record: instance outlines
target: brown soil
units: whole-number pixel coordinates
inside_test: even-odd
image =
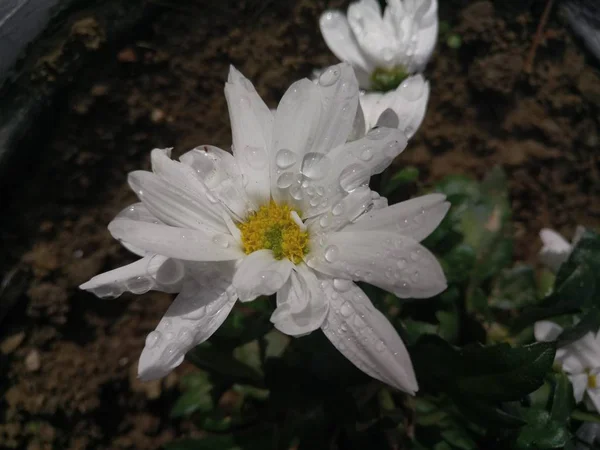
[[[38,449],[128,448],[153,449],[176,437],[196,432],[190,423],[171,421],[167,415],[185,366],[161,382],[141,383],[135,377],[136,363],[146,334],[152,330],[171,300],[169,295],[154,293],[102,301],[76,288],[96,273],[134,260],[108,233],[105,226],[120,209],[135,200],[126,183],[127,171],[148,167],[150,148],[174,146],[176,155],[199,144],[230,145],[230,132],[223,88],[230,62],[251,78],[269,105],[274,107],[289,83],[334,60],[320,37],[316,21],[326,2],[304,0],[297,2],[269,2],[261,12],[254,2],[238,2],[233,10],[202,6],[200,2],[173,3],[156,19],[148,33],[129,42],[80,76],[62,106],[57,109],[52,136],[37,149],[38,158],[22,170],[27,183],[6,206],[0,230],[0,245],[6,257],[0,263],[7,285],[0,306],[0,392],[5,391],[0,408],[0,447]],[[539,247],[537,232],[543,226],[552,226],[569,234],[578,223],[597,225],[600,220],[600,160],[599,145],[600,78],[590,57],[556,16],[550,21],[530,75],[522,70],[544,2],[534,2],[533,13],[500,14],[490,2],[462,1],[442,4],[441,16],[462,39],[460,50],[449,49],[443,36],[427,73],[433,90],[425,123],[397,164],[415,164],[421,171],[420,185],[426,186],[452,172],[480,176],[497,163],[507,169],[516,223],[517,259],[533,260]]]

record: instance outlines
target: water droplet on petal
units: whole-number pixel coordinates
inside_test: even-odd
[[[281,189],[285,189],[292,185],[292,184],[294,180],[294,176],[292,172],[283,172],[277,179],[277,187]]]
[[[212,238],[213,243],[223,248],[228,248],[230,244],[229,241],[225,235],[217,235]]]
[[[356,314],[354,318],[354,324],[359,328],[364,328],[366,324],[360,315]]]
[[[335,278],[333,282],[334,289],[335,289],[339,292],[345,292],[349,291],[352,286],[352,282],[351,280],[339,279]]]
[[[348,317],[352,315],[354,311],[350,303],[348,302],[346,302],[341,306],[340,311],[341,315],[345,317]]]
[[[290,190],[290,195],[296,200],[300,200],[303,198],[303,194],[302,187],[297,185],[294,185]]]
[[[275,160],[277,166],[282,169],[286,169],[290,167],[295,164],[297,159],[295,153],[288,149],[282,149],[277,152]]]
[[[331,223],[331,219],[329,215],[328,214],[324,214],[320,217],[319,222],[320,226],[324,228],[328,227]]]
[[[341,215],[344,211],[344,205],[341,203],[339,203],[335,205],[332,210],[332,214],[335,216],[337,216]]]
[[[363,165],[359,164],[351,164],[343,170],[341,174],[339,180],[340,185],[344,191],[348,192],[352,191],[358,187],[364,185],[368,183],[370,176],[369,172]]]
[[[160,341],[161,337],[162,336],[160,332],[156,331],[151,331],[147,336],[145,342],[145,346],[149,349],[151,349],[157,346]]]
[[[399,269],[403,269],[405,268],[407,264],[407,260],[405,258],[401,258],[397,261],[397,265]]]
[[[410,255],[411,260],[416,262],[417,261],[420,259],[421,251],[419,250],[415,250],[411,252]]]
[[[328,173],[331,163],[329,159],[324,154],[311,152],[305,155],[303,159],[301,169],[301,173],[305,176],[310,179],[317,180],[322,179]]]
[[[373,157],[373,150],[369,148],[365,148],[361,153],[359,157],[360,159],[364,161],[368,161],[372,159]]]
[[[319,83],[323,86],[330,86],[339,80],[341,74],[339,69],[335,67],[331,67],[322,73],[319,78]]]
[[[376,345],[376,350],[379,352],[383,352],[385,348],[385,345],[383,341],[379,341]]]
[[[246,146],[244,152],[246,161],[250,167],[256,170],[262,169],[266,167],[268,161],[266,152],[264,148],[262,147]]]
[[[154,284],[152,280],[148,277],[144,276],[139,276],[128,280],[124,283],[129,291],[135,294],[142,294],[148,292],[152,288]]]
[[[331,263],[335,262],[339,257],[339,248],[334,245],[330,245],[332,246],[328,246],[325,250],[325,260]]]

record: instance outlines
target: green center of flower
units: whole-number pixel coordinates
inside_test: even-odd
[[[272,250],[275,260],[286,258],[298,265],[308,251],[309,238],[307,230],[301,228],[297,221],[293,219],[293,212],[298,218],[297,211],[285,204],[279,205],[272,201],[268,205],[264,205],[257,211],[249,215],[245,222],[237,224],[242,234],[242,242],[245,253],[249,254],[259,250],[265,249]]]
[[[388,91],[395,90],[409,75],[403,66],[396,66],[392,68],[376,68],[371,75],[371,89],[384,92]]]

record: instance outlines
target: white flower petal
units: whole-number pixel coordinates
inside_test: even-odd
[[[233,144],[233,153],[240,169],[246,178],[245,188],[251,200],[258,205],[267,204],[270,199],[270,187],[269,164],[271,157],[270,143],[272,138],[273,116],[270,110],[257,93],[251,82],[231,65],[228,81],[225,88],[225,95],[227,100],[232,130]]]
[[[556,231],[549,229],[542,229],[540,232],[540,237],[543,243],[543,246],[539,255],[541,262],[551,270],[557,272],[561,264],[567,260],[572,250],[571,244],[558,233]]]
[[[131,205],[125,208],[117,214],[115,218],[123,218],[150,223],[162,223],[152,214],[150,212],[143,203],[139,202]],[[120,242],[126,249],[139,256],[143,257],[154,254],[138,248],[126,242],[122,241]]]
[[[583,373],[582,374],[568,375],[568,377],[572,385],[573,389],[573,393],[576,404],[577,403],[581,402],[585,393],[587,386],[588,382],[588,378],[587,374]]]
[[[339,11],[332,10],[324,12],[320,19],[320,30],[327,45],[339,60],[349,62],[355,67],[357,67],[367,72],[371,72],[374,68],[367,61],[363,55],[351,30],[345,15]],[[361,87],[368,88],[368,84],[361,83]]]
[[[377,1],[369,0],[360,0],[359,2],[353,3],[349,6],[347,15],[349,25],[355,36],[359,46],[362,52],[366,57],[372,67],[386,67],[394,65],[394,58],[397,51],[398,43],[395,36],[394,29],[386,22],[382,18],[380,9],[374,5]]]
[[[409,138],[413,136],[420,126],[425,116],[429,97],[430,90],[429,83],[419,74],[408,78],[401,83],[396,90],[383,94],[372,94],[368,93],[361,96],[361,103],[368,105],[368,114],[366,116],[367,130],[377,125],[380,126],[396,127],[403,131]],[[382,116],[388,110],[392,111],[397,115],[398,124],[394,126],[386,125]]]
[[[374,231],[363,231],[349,232],[342,230],[312,241],[311,250],[307,264],[314,269],[332,277],[364,281],[393,293],[401,298],[426,298],[439,294],[448,286],[442,269],[437,260],[427,249],[411,238],[390,232]]]
[[[360,186],[350,193],[339,202],[335,214],[330,210],[307,221],[309,227],[312,235],[323,234],[324,232],[337,231],[356,220],[372,208],[373,202],[372,192],[368,186]]]
[[[419,72],[423,71],[431,56],[437,43],[438,27],[437,0],[423,0],[421,10],[425,9],[422,18],[418,12],[417,17],[419,24],[419,29],[417,33],[417,43],[411,63],[407,69],[411,72]]]
[[[242,183],[242,174],[233,155],[223,150],[213,146],[204,145],[187,152],[180,157],[181,162],[190,166],[195,170],[212,195],[216,198],[238,219],[244,219],[249,209],[256,209],[256,205],[250,204],[246,192]]]
[[[534,335],[537,341],[544,342],[555,341],[564,329],[554,322],[548,321],[537,321],[534,326]]]
[[[450,207],[450,203],[445,201],[446,197],[441,194],[429,194],[390,206],[386,208],[371,211],[359,217],[357,221],[344,229],[344,231],[395,231],[404,236],[410,237],[417,241],[421,241],[434,231],[445,216]]]
[[[162,222],[168,225],[209,231],[213,230],[225,232],[227,228],[221,216],[220,206],[211,204],[208,200],[195,193],[183,191],[162,178],[150,172],[140,170],[128,173],[128,181],[132,189],[138,196],[149,212],[155,216]]]
[[[328,315],[326,320],[322,327],[324,333],[340,352],[359,368],[369,375],[403,391],[413,394],[417,391],[418,387],[410,357],[402,341],[386,317],[374,307],[363,291],[351,282],[338,280],[338,289],[334,288],[334,282],[324,281],[324,289],[330,303]]]
[[[127,265],[98,275],[78,287],[81,289],[89,291],[102,298],[117,297],[127,291],[137,294],[141,294],[153,289],[171,293],[180,291],[184,271],[183,264],[179,261],[157,255],[151,255]]]
[[[272,147],[273,151],[271,169],[271,192],[274,200],[280,202],[289,200],[288,190],[294,186],[297,181],[304,156],[312,145],[318,130],[321,111],[321,99],[319,89],[315,84],[306,79],[302,79],[291,85],[279,103],[275,118]]]
[[[144,380],[150,380],[160,378],[165,376],[183,361],[185,353],[197,345],[208,339],[224,321],[235,304],[236,298],[234,291],[231,285],[231,278],[234,268],[234,263],[202,263],[189,265],[189,274],[186,278],[182,291],[175,299],[154,331],[149,334],[139,361],[138,370],[139,377]]]
[[[294,266],[288,259],[274,260],[272,250],[258,250],[244,257],[239,264],[233,279],[233,284],[237,291],[240,301],[244,302],[253,300],[262,295],[270,295],[278,291],[287,281]]]
[[[311,152],[327,153],[332,149],[345,143],[352,130],[353,125],[358,105],[358,82],[351,65],[344,62],[325,69],[318,81],[321,103],[321,111],[318,130],[312,145]]]
[[[364,112],[362,107],[360,101],[357,107],[356,115],[353,124],[352,130],[346,141],[351,142],[357,140],[365,136],[367,129]],[[359,100],[364,96],[360,95]]]
[[[325,299],[325,295],[315,274],[304,264],[297,265],[287,282],[277,293],[277,307],[270,318],[277,330],[291,336],[302,336],[320,328],[327,314],[329,304]]]
[[[320,179],[303,180],[302,184],[294,187],[296,196],[300,204],[304,220],[330,210],[335,214],[336,206],[341,199],[357,188],[368,184],[370,177],[383,171],[406,147],[407,139],[403,132],[397,129],[378,128],[369,132],[364,138],[341,145],[335,148],[320,161],[319,171],[327,174]]]
[[[170,226],[159,224],[153,224],[120,218],[112,221],[108,227],[110,233],[117,239],[127,242],[136,247],[157,254],[182,260],[197,261],[222,261],[238,259],[244,256],[239,245],[230,234],[203,231]]]

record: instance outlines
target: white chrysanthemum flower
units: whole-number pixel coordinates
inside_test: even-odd
[[[109,225],[110,233],[143,259],[94,278],[80,287],[101,296],[118,295],[126,290],[137,293],[153,289],[179,293],[154,332],[149,333],[139,364],[139,376],[145,380],[164,376],[181,363],[186,352],[209,337],[221,325],[237,301],[248,302],[262,295],[277,294],[277,307],[271,318],[276,328],[290,336],[301,336],[320,328],[341,353],[366,373],[405,392],[414,393],[418,388],[408,352],[391,324],[353,281],[365,281],[402,297],[419,298],[433,296],[446,288],[446,279],[436,258],[418,243],[435,229],[450,207],[442,194],[432,194],[388,207],[386,200],[368,188],[369,177],[384,170],[406,145],[406,135],[397,129],[377,128],[361,139],[347,143],[358,105],[358,85],[351,66],[344,63],[327,69],[317,85],[306,78],[295,83],[287,91],[273,115],[248,80],[232,67],[225,89],[232,124],[233,155],[215,147],[201,146],[183,155],[178,162],[171,160],[169,150],[154,150],[151,155],[153,172],[139,171],[129,174],[129,183],[142,201],[124,210]]]
[[[540,260],[545,266],[554,272],[558,272],[561,265],[563,263],[569,258],[573,248],[577,243],[585,231],[584,227],[578,226],[576,230],[571,244],[560,234],[554,230],[545,228],[541,230],[539,234],[543,244],[543,246],[539,254]]]
[[[572,384],[575,401],[579,403],[584,399],[587,407],[600,412],[600,333],[589,332],[580,339],[558,349],[556,353],[555,360],[567,375]],[[552,321],[540,321],[534,325],[535,340],[544,342],[556,340],[564,329]]]
[[[419,128],[425,116],[430,92],[429,83],[419,74],[408,78],[401,83],[396,90],[385,93],[371,92],[360,94],[360,103],[364,117],[364,133],[378,126],[401,129],[406,134],[407,138],[411,138]]]
[[[367,89],[371,87],[373,74],[379,70],[383,76],[393,76],[400,73],[412,74],[423,71],[435,47],[438,31],[437,0],[387,0],[387,6],[383,14],[377,0],[361,0],[349,6],[347,16],[336,10],[327,11],[321,16],[320,27],[325,41],[330,49],[340,60],[350,62],[356,71],[361,87]]]

